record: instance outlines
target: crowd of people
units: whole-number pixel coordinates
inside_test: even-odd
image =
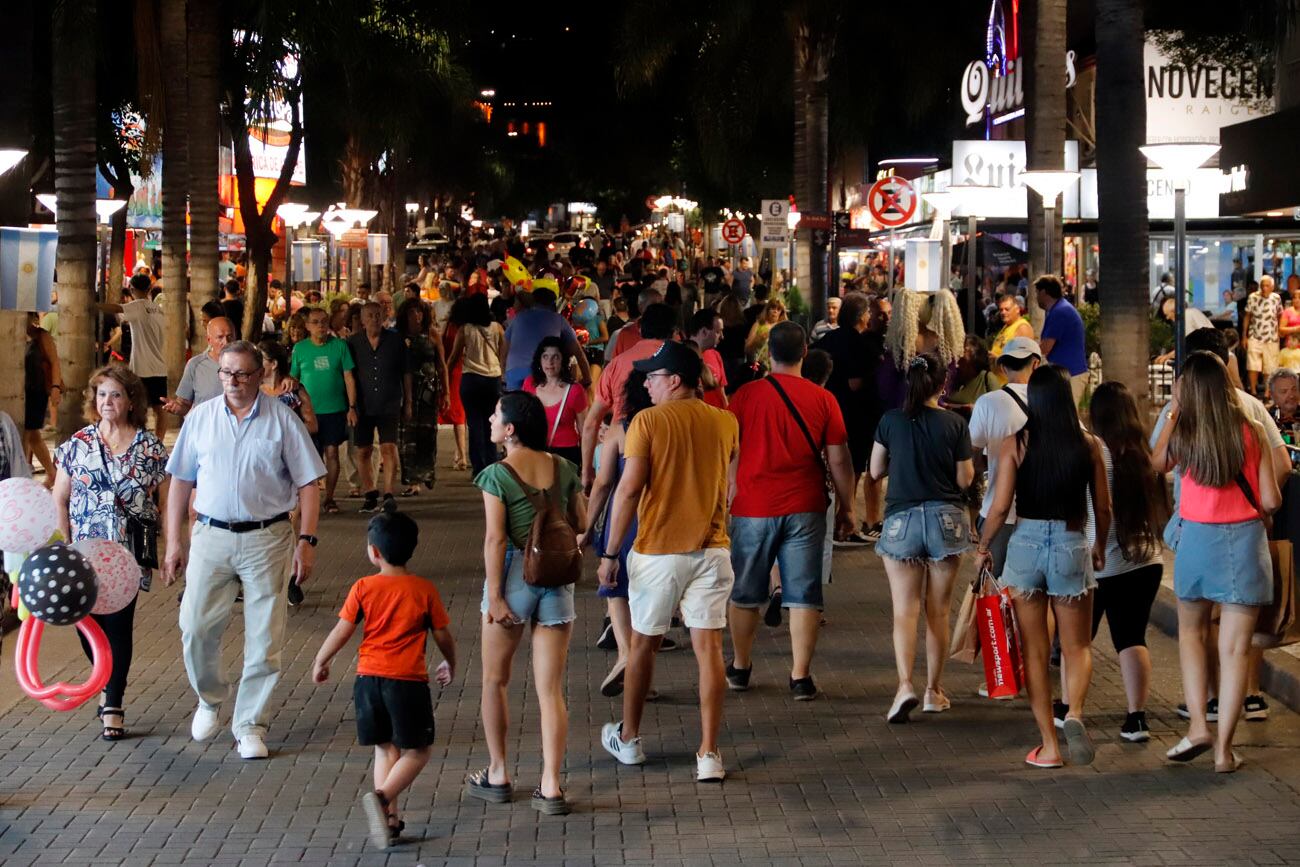
[[[142,590],[160,567],[165,584],[184,578],[180,620],[186,674],[198,700],[190,732],[200,742],[216,735],[230,690],[220,663],[221,636],[242,598],[246,644],[230,722],[241,758],[267,758],[268,704],[280,673],[286,606],[301,603],[323,521],[341,509],[340,478],[369,520],[365,550],[377,573],[357,580],[312,667],[317,682],[361,625],[355,696],[359,742],[375,747],[374,787],[362,796],[372,841],[383,848],[402,834],[398,800],[428,760],[435,730],[424,646],[430,633],[444,658],[433,677],[445,685],[456,675],[456,643],[436,587],[408,571],[420,528],[397,504],[435,486],[439,425],[454,429],[454,471],[469,470],[485,506],[480,644],[485,765],[464,780],[467,796],[501,804],[513,798],[506,691],[526,628],[541,728],[542,770],[530,804],[544,815],[568,812],[562,770],[569,734],[564,682],[575,619],[575,580],[544,580],[559,520],[573,549],[593,551],[607,616],[596,645],[616,652],[599,691],[623,698],[622,714],[598,732],[600,745],[620,764],[645,763],[646,702],[654,699],[655,659],[684,627],[697,662],[701,729],[696,751],[696,780],[720,783],[727,774],[720,740],[726,692],[752,689],[758,626],[789,621],[789,697],[816,700],[815,659],[834,547],[874,546],[890,585],[898,689],[881,715],[892,725],[954,708],[943,677],[964,561],[1011,590],[1020,635],[1025,688],[1039,740],[1023,761],[1038,769],[1093,762],[1097,750],[1087,724],[1092,642],[1104,618],[1119,657],[1128,704],[1120,738],[1143,742],[1151,665],[1144,639],[1167,548],[1173,549],[1187,732],[1167,757],[1180,763],[1212,750],[1216,771],[1236,771],[1235,722],[1267,716],[1250,637],[1273,591],[1265,519],[1282,505],[1300,394],[1295,373],[1274,371],[1282,309],[1269,285],[1247,303],[1248,370],[1266,374],[1273,410],[1236,386],[1222,332],[1207,326],[1189,332],[1186,365],[1152,432],[1125,386],[1107,381],[1087,395],[1083,321],[1057,276],[1008,285],[994,302],[988,341],[966,328],[956,293],[866,286],[829,299],[826,318],[807,327],[791,319],[773,276],[744,259],[688,261],[671,237],[654,245],[617,239],[557,259],[514,238],[477,251],[464,247],[419,267],[395,294],[361,284],[352,298],[273,287],[259,343],[241,339],[244,311],[238,274],[196,324],[207,339],[170,395],[162,355],[164,323],[148,274],[136,274],[122,303],[103,306],[127,328],[129,353],[93,375],[85,409],[91,423],[46,457],[38,447],[48,405],[62,393],[57,357],[36,321],[29,350],[27,436],[0,417],[0,439],[21,439],[48,473],[68,539],[102,537],[126,542],[140,563]],[[100,619],[114,651],[114,671],[99,708],[105,739],[123,738],[134,606]],[[913,679],[919,622],[925,623],[925,688]],[[1045,317],[1036,331],[1024,301],[1030,290]],[[168,454],[169,415],[185,420]],[[31,453],[2,470],[29,474]],[[1055,700],[1050,665],[1059,656],[1060,694]]]

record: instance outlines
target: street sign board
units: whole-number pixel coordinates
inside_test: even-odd
[[[367,230],[364,228],[352,228],[344,231],[337,241],[337,246],[346,249],[367,249]]]
[[[724,222],[721,228],[721,235],[724,242],[730,245],[736,245],[741,243],[746,236],[746,232],[744,224],[740,219],[732,218]]]
[[[764,247],[783,246],[789,244],[790,232],[788,222],[788,217],[790,208],[788,200],[781,199],[762,200],[761,213],[761,242]]]
[[[829,231],[832,226],[832,219],[830,213],[818,212],[801,212],[800,221],[798,227],[799,229],[822,230]]]
[[[873,218],[883,226],[891,228],[903,225],[914,215],[917,207],[917,196],[914,188],[905,178],[890,176],[875,182],[869,190],[867,200],[869,210]]]
[[[842,210],[834,212],[833,218],[837,233],[851,229],[851,216],[850,211]]]

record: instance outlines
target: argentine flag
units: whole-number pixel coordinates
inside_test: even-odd
[[[367,237],[367,250],[370,266],[377,266],[387,265],[389,257],[389,236],[385,234],[379,234],[369,233]]]
[[[52,297],[58,232],[54,227],[36,228],[0,227],[0,309],[45,312],[53,309]]]
[[[326,258],[326,254],[324,245],[314,240],[293,241],[292,248],[292,261],[293,279],[297,282],[317,282],[321,280],[322,267]]]

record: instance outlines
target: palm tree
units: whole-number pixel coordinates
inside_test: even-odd
[[[6,25],[10,30],[11,40],[6,47],[6,63],[0,67],[0,147],[10,147],[32,151],[34,147],[32,132],[33,108],[33,51],[36,42],[34,4],[18,3],[8,10]],[[7,173],[0,175],[0,225],[23,226],[30,217],[31,166],[37,161],[29,158],[21,161]],[[25,312],[0,310],[0,370],[15,372],[22,369],[27,317]],[[23,407],[24,376],[12,374],[0,377],[0,410],[20,419]]]
[[[187,70],[189,101],[188,126],[188,166],[189,170],[191,275],[188,295],[191,321],[198,323],[202,304],[217,298],[219,246],[218,229],[218,144],[220,137],[220,17],[218,4],[213,1],[188,3],[188,59]],[[196,351],[202,337],[196,328],[191,340]]]
[[[52,7],[52,82],[55,187],[58,201],[57,220],[59,239],[56,261],[60,324],[57,340],[66,399],[59,405],[58,426],[61,437],[70,435],[85,424],[80,398],[95,364],[95,334],[94,293],[96,262],[96,179],[95,66],[96,0],[63,0]]]
[[[1024,12],[1025,30],[1030,36],[1028,56],[1020,61],[1032,64],[1028,70],[1026,127],[1027,167],[1032,170],[1059,170],[1064,168],[1064,151],[1066,124],[1066,0],[1035,0],[1021,7]],[[1053,269],[1060,272],[1061,228],[1059,218],[1050,226],[1045,226],[1041,196],[1028,189],[1028,208],[1030,273],[1036,275],[1044,273],[1047,268],[1044,257],[1045,239],[1053,245]],[[1041,321],[1041,311],[1034,305],[1035,317]]]
[[[168,365],[168,378],[172,390],[179,383],[186,360],[188,321],[188,228],[187,224],[189,177],[188,154],[189,146],[186,0],[160,0],[159,35],[162,64],[166,72],[163,83],[163,125],[161,194],[163,215],[162,268],[164,284],[164,303],[167,325],[165,352]]]
[[[801,15],[792,9],[790,25],[794,34],[794,79],[796,131],[794,143],[794,163],[795,199],[801,209],[813,212],[829,211],[829,167],[828,144],[829,121],[828,74],[835,48],[838,19],[835,9],[827,10],[825,15],[811,15],[806,7],[819,4],[804,3]],[[811,322],[825,318],[827,291],[826,269],[827,251],[826,245],[813,243],[812,232],[804,228],[796,234],[798,282],[809,299]]]
[[[1144,407],[1148,399],[1149,261],[1146,160],[1139,150],[1145,139],[1146,113],[1144,82],[1144,25],[1142,0],[1096,0],[1095,27],[1097,46],[1096,106],[1099,243],[1102,254],[1097,283],[1101,294],[1102,350],[1107,378],[1122,381]]]

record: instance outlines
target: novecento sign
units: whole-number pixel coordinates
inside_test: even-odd
[[[1273,110],[1273,81],[1262,79],[1258,66],[1251,64],[1201,64],[1188,67],[1174,63],[1159,47],[1152,35],[1148,35],[1144,50],[1147,121],[1146,141],[1151,143],[1170,142],[1192,142],[1219,143],[1219,131],[1222,127],[1270,114]]]

